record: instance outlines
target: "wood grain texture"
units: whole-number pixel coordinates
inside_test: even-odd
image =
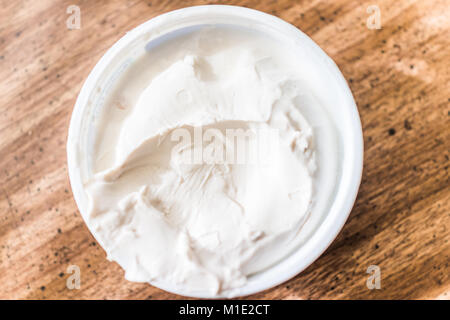
[[[355,206],[346,225],[331,246],[316,262],[295,278],[277,287],[250,297],[258,299],[421,299],[450,298],[450,193],[448,172],[450,141],[450,65],[450,10],[448,1],[349,1],[252,1],[238,0],[226,2],[258,9],[280,17],[300,28],[322,47],[337,63],[349,83],[359,108],[364,132],[365,152],[363,180]],[[95,64],[108,48],[129,30],[159,14],[185,6],[220,2],[194,1],[81,1],[76,0],[4,1],[0,6],[0,298],[45,299],[158,299],[181,298],[148,285],[127,282],[119,265],[106,261],[104,252],[94,240],[82,220],[71,194],[67,172],[65,145],[71,112],[83,82]],[[66,29],[66,8],[72,3],[81,7],[81,30]],[[66,269],[71,263],[81,267],[81,290],[66,289]],[[372,264],[381,266],[381,290],[368,290],[366,268]],[[368,5],[380,6],[382,30],[369,30],[366,25]]]

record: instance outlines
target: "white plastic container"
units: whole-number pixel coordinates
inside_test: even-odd
[[[150,20],[129,32],[109,49],[93,69],[83,86],[75,105],[70,125],[67,147],[69,176],[75,200],[84,219],[87,209],[87,201],[82,184],[92,175],[92,155],[94,136],[93,123],[104,103],[110,89],[120,76],[149,45],[157,46],[160,41],[201,25],[226,25],[247,28],[275,37],[290,44],[291,47],[298,49],[317,74],[317,78],[323,81],[322,105],[331,120],[336,141],[337,174],[333,183],[333,191],[322,211],[325,213],[315,220],[309,236],[297,250],[269,269],[249,277],[247,284],[241,288],[225,295],[226,297],[249,295],[275,286],[297,275],[317,259],[333,241],[344,224],[353,206],[358,190],[362,173],[363,157],[363,141],[360,121],[356,105],[346,82],[336,65],[310,38],[293,26],[276,17],[254,10],[241,7],[216,5],[185,8],[170,12]],[[212,297],[209,292],[191,294],[183,288],[164,283],[156,283],[151,284],[167,291],[183,295],[208,298]]]

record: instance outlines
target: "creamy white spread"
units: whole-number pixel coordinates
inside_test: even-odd
[[[296,104],[303,90],[299,75],[303,71],[294,67],[274,40],[248,33],[216,27],[198,30],[145,53],[143,58],[135,61],[133,69],[115,88],[97,125],[97,141],[93,156],[95,164],[94,175],[84,184],[89,200],[87,219],[92,231],[108,254],[108,258],[119,263],[130,281],[166,283],[172,286],[181,286],[190,292],[209,291],[213,296],[245,285],[248,277],[273,265],[292,251],[302,227],[309,217],[314,191],[315,152],[312,129]],[[200,145],[194,143],[180,146],[179,140],[174,139],[174,132],[183,129],[192,134],[209,129],[224,136],[227,129],[249,130],[257,135],[261,132],[276,132],[277,143],[258,161],[200,161],[188,162],[182,155],[189,151],[196,152]],[[203,137],[201,154],[205,157],[218,150],[207,147],[215,141]]]

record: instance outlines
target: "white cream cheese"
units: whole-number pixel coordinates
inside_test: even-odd
[[[127,279],[132,281],[169,283],[192,292],[209,290],[214,296],[243,286],[249,276],[270,267],[291,252],[296,245],[303,226],[310,216],[314,195],[315,148],[313,131],[298,107],[298,102],[304,90],[301,73],[290,56],[285,54],[275,41],[252,33],[217,27],[205,27],[151,49],[135,62],[112,92],[105,111],[99,116],[93,159],[95,165],[94,175],[84,184],[89,200],[87,217],[90,228],[111,259],[119,263],[125,271]],[[196,152],[200,145],[190,144],[180,147],[173,134],[181,129],[195,135],[200,130],[215,129],[224,136],[228,129],[249,130],[257,135],[263,132],[276,132],[277,142],[261,161],[239,163],[235,161],[189,162],[182,156],[188,151]],[[203,136],[200,153],[208,158],[216,149],[207,147],[214,141]],[[264,144],[266,137],[256,137]]]

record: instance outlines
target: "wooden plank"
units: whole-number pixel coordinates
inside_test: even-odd
[[[448,169],[450,144],[449,108],[450,94],[450,12],[447,1],[377,1],[381,14],[381,30],[367,29],[366,21],[370,14],[366,11],[373,1],[254,1],[237,0],[229,3],[253,8],[276,15],[297,26],[315,40],[336,62],[349,82],[359,108],[364,131],[365,157],[363,180],[356,204],[346,225],[331,247],[310,267],[292,280],[249,298],[266,299],[369,299],[373,298],[418,299],[450,298],[449,258],[450,254],[450,194]],[[145,284],[127,282],[120,267],[106,260],[104,252],[92,238],[77,210],[68,181],[65,146],[70,115],[82,84],[95,64],[108,48],[130,29],[161,13],[186,6],[209,3],[205,1],[3,1],[0,7],[0,128],[0,284],[0,298],[103,299],[156,299],[181,298]],[[370,290],[366,287],[367,267],[373,264],[381,266],[381,290]],[[81,8],[81,30],[68,30],[66,8],[73,3]],[[81,290],[68,290],[66,268],[73,264],[81,267]]]

